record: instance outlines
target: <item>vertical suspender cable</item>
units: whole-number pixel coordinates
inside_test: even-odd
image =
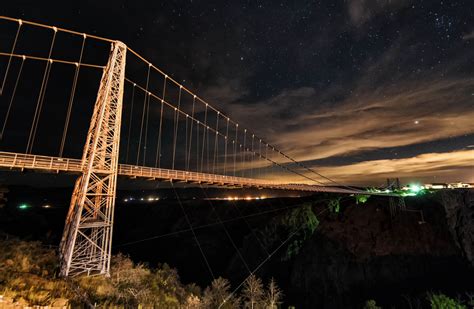
[[[236,124],[235,139],[234,143],[233,141],[234,147],[234,156],[233,173],[234,178],[236,175],[236,160],[237,148],[238,128],[238,124]]]
[[[0,134],[0,142],[3,138],[6,126],[14,99],[19,82],[23,67],[26,58],[27,57],[23,56],[19,71],[10,100],[8,108],[6,113],[4,122],[3,123],[2,130]]]
[[[262,151],[261,147],[262,145],[262,141],[263,140],[259,139],[259,160],[258,175],[259,179],[261,177],[261,173],[262,171],[260,165],[262,161],[261,158],[262,160]]]
[[[206,173],[209,173],[210,171],[210,137],[209,133],[210,129],[209,126],[206,126],[206,144],[207,142],[206,149],[206,154],[207,152],[206,159]]]
[[[229,123],[230,119],[228,117],[227,119],[227,123],[225,139],[225,143],[224,160],[224,173],[222,174],[226,175],[227,165],[227,147],[228,137]]]
[[[197,121],[196,128],[196,172],[200,171],[199,170],[199,162],[200,164],[199,155],[200,151],[199,150],[200,143],[199,134],[200,123],[201,122]]]
[[[205,149],[206,132],[207,122],[207,111],[208,105],[206,102],[205,108],[204,125],[203,130],[203,134],[201,154],[201,164],[200,171],[202,174],[203,170],[204,155]]]
[[[166,74],[165,76],[163,86],[163,98],[161,101],[160,117],[159,128],[158,138],[157,149],[157,156],[155,164],[155,167],[160,167],[161,165],[161,152],[162,152],[161,148],[162,142],[161,143],[162,137],[162,127],[164,108],[164,102],[166,99],[166,85],[168,76]]]
[[[176,109],[175,107],[175,116],[174,131],[173,150],[173,154],[172,169],[176,168],[175,167],[175,157],[176,153],[177,135],[179,123],[180,106],[181,100],[182,86],[180,86],[179,90],[178,101],[178,105]]]
[[[74,76],[72,88],[69,101],[66,119],[63,131],[59,154],[59,157],[62,157],[66,140],[71,113],[76,91],[78,76],[79,76],[79,72],[82,61],[83,54],[85,43],[87,37],[86,34],[83,34],[83,38],[80,55],[78,63],[76,63],[75,75]]]
[[[54,34],[53,35],[51,44],[48,56],[48,60],[45,69],[41,86],[39,94],[33,119],[32,127],[31,127],[27,145],[26,153],[31,153],[33,146],[37,128],[42,108],[44,97],[46,91],[47,83],[48,83],[50,70],[53,62],[51,58],[52,53],[54,46],[55,41],[57,32],[57,28],[53,27]]]
[[[188,136],[189,132],[188,127],[188,120],[189,116],[190,115],[186,114],[186,118],[185,119],[186,123],[185,130],[186,135],[185,142],[185,152],[184,150],[185,156],[185,170],[187,170],[188,154]]]
[[[149,92],[148,93],[149,80],[151,64],[150,62],[148,65],[148,71],[147,76],[146,87],[144,97],[143,108],[141,124],[140,131],[139,142],[137,152],[137,156],[136,165],[140,164],[139,163],[140,154],[142,137],[143,130],[143,126],[144,122],[146,109],[148,96]]]
[[[128,163],[130,162],[128,160],[129,158],[130,142],[132,126],[134,101],[136,85],[136,83],[133,83],[132,94],[131,104],[130,113],[130,117],[129,124],[127,141],[126,156],[125,162]]]
[[[219,118],[219,112],[217,112],[216,123],[215,137],[214,144],[213,164],[213,166],[212,173],[215,174],[216,170],[216,165],[218,150],[218,142]]]
[[[268,161],[268,142],[266,145],[265,160]],[[267,173],[271,175],[271,166],[272,166],[270,162],[270,169],[267,168]],[[266,161],[265,163],[267,163]]]
[[[8,74],[11,63],[12,57],[14,53],[18,39],[19,34],[21,29],[22,24],[22,20],[18,20],[18,27],[12,47],[11,51],[7,65],[6,70],[2,83],[0,90],[0,95],[2,95]]]
[[[161,150],[162,140],[162,127],[164,108],[164,100],[161,100],[160,115],[159,132],[158,136],[157,151],[157,155],[156,159],[155,166],[156,167],[160,168],[161,164],[161,156],[162,148]]]
[[[193,96],[192,112],[190,122],[190,129],[189,142],[189,146],[187,162],[187,170],[191,169],[190,168],[191,154],[192,143],[193,133],[193,122],[195,109],[195,105],[196,95]]]
[[[253,178],[253,166],[255,153],[254,148],[254,139],[255,135],[253,134],[252,133],[251,149],[251,153],[250,168],[251,166],[250,174],[250,178]]]
[[[148,96],[146,99],[146,114],[145,129],[144,138],[143,157],[143,166],[147,165],[146,164],[146,156],[147,148],[148,132],[149,114],[149,109],[151,97],[151,92],[148,92]]]
[[[240,157],[242,160],[243,149],[243,145],[241,144],[240,143],[239,148]],[[243,169],[243,165],[242,163],[240,170],[240,176],[242,176],[244,171]]]
[[[243,177],[245,177],[246,159],[246,135],[247,129],[244,129],[244,139],[243,148],[243,152],[241,152],[242,160],[242,173]]]

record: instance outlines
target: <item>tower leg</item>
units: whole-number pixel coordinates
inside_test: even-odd
[[[60,247],[61,271],[61,276],[73,276],[84,273],[89,275],[100,274],[109,275],[115,198],[118,164],[119,145],[126,58],[127,45],[117,41],[112,44],[111,50],[108,62],[104,69],[82,157],[82,174],[76,182],[71,200]]]

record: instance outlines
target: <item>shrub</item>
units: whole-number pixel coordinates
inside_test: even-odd
[[[429,294],[428,295],[428,299],[430,303],[432,309],[466,309],[467,307],[463,305],[459,302],[443,294],[437,294],[431,293]]]

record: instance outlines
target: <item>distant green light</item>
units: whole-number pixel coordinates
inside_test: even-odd
[[[20,209],[25,210],[29,208],[29,205],[25,204],[21,204],[17,207]]]
[[[409,187],[411,192],[412,191],[413,193],[417,193],[421,191],[422,189],[423,188],[419,185],[415,184],[411,184]]]

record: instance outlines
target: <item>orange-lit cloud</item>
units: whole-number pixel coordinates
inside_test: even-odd
[[[445,181],[457,181],[461,180],[474,182],[474,150],[462,150],[453,152],[439,153],[428,153],[409,158],[366,161],[354,164],[334,167],[317,167],[320,171],[328,176],[342,182],[353,182],[356,178],[358,183],[367,183],[396,176],[406,180],[417,179],[421,179],[428,182]]]

